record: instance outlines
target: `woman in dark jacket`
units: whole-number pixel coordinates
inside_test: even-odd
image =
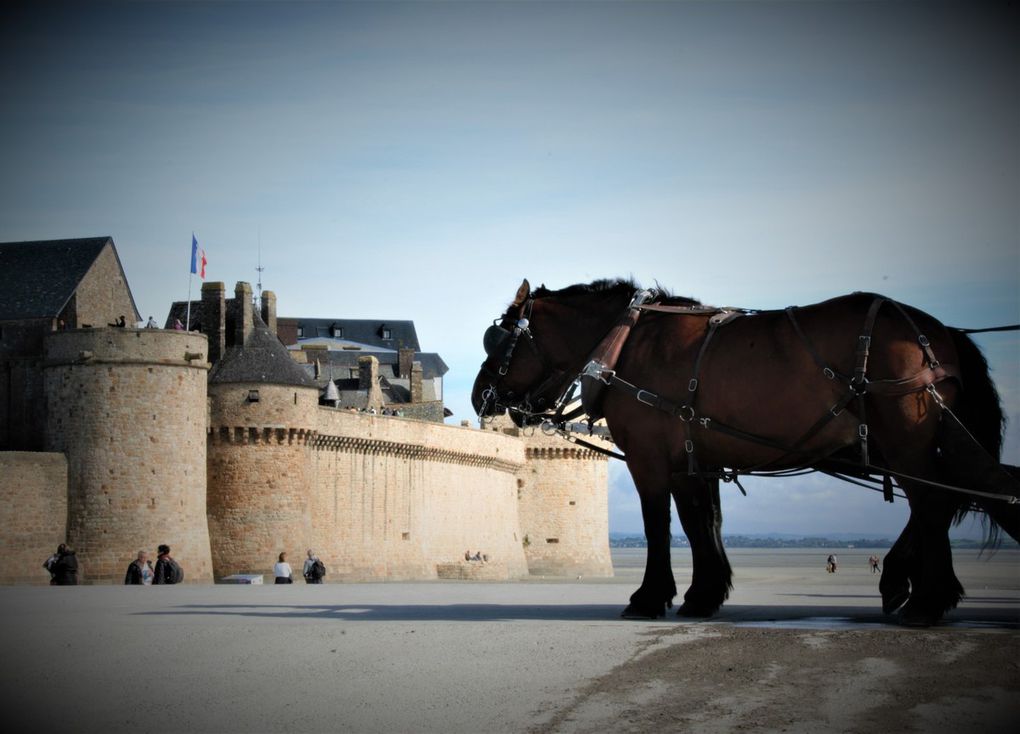
[[[57,559],[50,569],[53,574],[53,583],[56,585],[77,585],[78,581],[77,575],[78,569],[78,564],[74,550],[64,547]]]

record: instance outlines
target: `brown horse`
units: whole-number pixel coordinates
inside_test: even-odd
[[[669,557],[669,504],[671,495],[693,553],[693,578],[678,614],[692,617],[711,616],[729,595],[732,573],[722,545],[719,481],[750,473],[809,467],[862,479],[883,478],[887,499],[892,500],[891,474],[907,496],[911,511],[908,524],[886,557],[880,587],[884,610],[914,624],[931,624],[959,602],[964,592],[953,570],[947,529],[969,509],[982,508],[1015,539],[1020,533],[1020,513],[1002,497],[1016,494],[1016,484],[999,463],[1003,415],[983,357],[968,336],[919,311],[873,294],[855,294],[800,308],[775,311],[738,311],[705,307],[697,302],[639,289],[631,282],[601,281],[554,291],[543,287],[532,292],[526,279],[506,312],[485,334],[486,359],[475,382],[471,400],[480,417],[508,410],[516,423],[562,422],[578,382],[589,418],[604,417],[615,443],[623,451],[640,498],[648,548],[644,578],[624,612],[625,617],[656,618],[664,615],[677,592]]]

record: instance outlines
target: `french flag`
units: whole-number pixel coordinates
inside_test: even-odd
[[[199,274],[204,281],[205,275],[205,270],[207,263],[206,255],[204,249],[200,248],[193,232],[191,255],[191,265],[190,272],[193,274]]]

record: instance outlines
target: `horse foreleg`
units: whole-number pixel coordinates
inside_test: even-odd
[[[664,484],[657,483],[650,485],[636,476],[635,480],[641,503],[647,547],[646,567],[642,585],[630,596],[630,603],[621,615],[625,618],[638,619],[652,619],[665,616],[666,607],[670,607],[677,592],[670,562],[669,533],[670,513],[670,496]]]
[[[684,602],[678,611],[680,617],[708,617],[713,615],[727,598],[732,587],[732,571],[724,550],[721,533],[722,518],[718,479],[702,479],[694,477],[682,479],[673,490],[673,495],[683,529],[691,546],[693,568],[691,584],[684,596]]]

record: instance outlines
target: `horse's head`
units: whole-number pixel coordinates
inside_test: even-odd
[[[614,282],[612,289],[606,287],[607,280],[588,286],[576,286],[555,292],[540,288],[534,293],[525,279],[505,313],[486,330],[483,341],[486,356],[472,389],[472,404],[477,414],[483,418],[508,411],[517,426],[539,423],[556,409],[558,402],[577,377],[589,354],[627,303],[633,292],[633,284]]]

